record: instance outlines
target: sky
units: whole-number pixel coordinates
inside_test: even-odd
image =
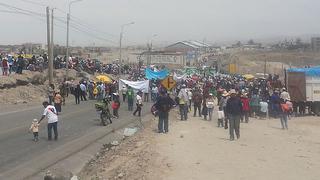
[[[169,44],[177,41],[190,40],[204,41],[208,43],[235,42],[239,40],[246,41],[250,39],[259,40],[271,38],[278,38],[320,34],[319,12],[320,0],[83,0],[72,4],[71,12],[70,45],[75,46],[118,46],[121,26],[131,22],[135,23],[124,28],[123,45],[143,45],[152,40],[153,44]],[[54,43],[62,45],[66,45],[66,16],[69,0],[0,0],[0,44],[17,44],[27,42],[46,43],[46,19],[44,15],[46,6],[54,9],[55,20],[54,31]]]

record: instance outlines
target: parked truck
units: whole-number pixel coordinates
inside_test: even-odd
[[[289,93],[291,97],[291,101],[295,103],[305,103],[309,108],[313,114],[320,116],[320,67],[315,67],[313,68],[291,68],[286,71],[286,85]]]

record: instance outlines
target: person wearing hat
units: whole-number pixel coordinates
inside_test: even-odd
[[[188,103],[189,99],[185,84],[183,84],[181,89],[178,95],[179,100],[179,104],[180,110],[181,120],[187,120],[188,118],[187,114],[188,112]]]
[[[206,105],[209,117],[210,122],[212,119],[212,115],[214,107],[215,103],[216,105],[216,100],[212,93],[209,93],[209,96],[206,100]]]
[[[8,76],[8,72],[9,66],[7,58],[3,58],[2,63],[2,70],[3,76]]]
[[[227,102],[226,109],[228,115],[229,123],[229,128],[230,140],[233,141],[234,139],[234,131],[236,134],[238,140],[240,137],[240,117],[242,113],[242,104],[240,99],[237,95],[237,92],[233,89],[231,89],[229,93],[230,95],[230,97]]]
[[[54,105],[57,111],[57,116],[62,110],[61,106],[62,104],[62,95],[61,97],[60,92],[58,89],[55,93],[54,100]]]
[[[160,88],[159,92],[160,96],[158,97],[156,102],[154,105],[158,113],[159,118],[158,125],[158,133],[168,133],[169,129],[168,128],[169,122],[168,124],[169,116],[169,111],[174,107],[175,103],[173,99],[171,99],[164,88]]]
[[[249,103],[250,101],[248,97],[247,93],[244,93],[242,94],[240,99],[242,103],[242,108],[241,121],[242,123],[244,118],[245,119],[245,123],[248,123],[249,119],[250,107]]]
[[[280,93],[280,98],[284,101],[290,101],[290,99],[291,99],[289,94],[286,89],[287,88],[283,88],[281,94]]]

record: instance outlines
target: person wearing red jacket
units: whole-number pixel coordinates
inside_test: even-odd
[[[245,119],[245,123],[248,123],[249,121],[250,106],[249,104],[250,100],[247,95],[247,93],[243,93],[245,94],[242,94],[241,99],[240,97],[242,104],[242,110],[241,121],[242,123],[244,118]]]

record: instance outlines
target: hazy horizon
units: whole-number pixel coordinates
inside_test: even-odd
[[[244,0],[240,1],[224,0],[164,0],[160,1],[152,0],[83,0],[72,5],[71,14],[70,45],[75,46],[118,46],[121,25],[135,21],[135,24],[126,27],[123,40],[123,45],[145,45],[153,35],[158,34],[153,39],[153,44],[167,44],[184,40],[194,40],[203,41],[214,44],[226,42],[234,42],[238,40],[245,42],[251,39],[259,41],[263,40],[290,37],[306,37],[320,34],[320,25],[317,20],[320,14],[318,10],[320,1],[312,0],[270,0],[266,1],[256,0]],[[46,43],[46,31],[45,6],[55,7],[55,17],[54,43],[65,46],[66,38],[66,15],[68,0],[1,0],[0,5],[1,22],[0,39],[0,44],[19,44],[27,42]]]

